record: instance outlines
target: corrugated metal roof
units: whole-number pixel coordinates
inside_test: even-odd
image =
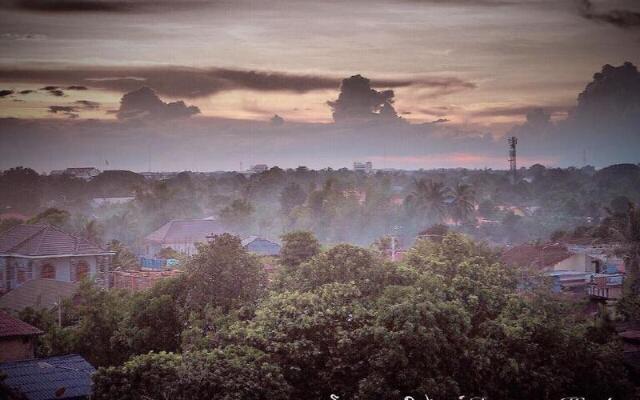
[[[16,318],[5,312],[0,310],[0,337],[4,337],[27,336],[35,335],[43,333],[41,330],[31,325]]]
[[[0,253],[27,256],[83,255],[104,254],[108,252],[85,239],[69,234],[54,226],[48,225],[32,224],[34,225],[25,224],[18,225],[0,234]]]
[[[225,230],[219,221],[210,219],[181,219],[170,221],[154,232],[146,236],[146,240],[163,244],[205,242],[207,236],[211,235],[222,234]]]
[[[88,398],[91,393],[91,375],[96,369],[80,356],[72,355],[59,356],[39,359],[4,363],[0,365],[0,371],[6,375],[3,384],[13,392],[22,395],[29,400],[70,399],[79,399]]]

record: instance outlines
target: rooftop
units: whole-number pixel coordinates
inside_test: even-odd
[[[79,355],[66,355],[39,359],[4,363],[0,364],[0,372],[6,375],[3,385],[9,388],[12,392],[29,400],[68,399],[77,399],[88,398],[91,393],[91,374],[95,373],[95,368]]]
[[[566,246],[559,244],[536,245],[530,244],[523,244],[512,248],[504,252],[501,258],[502,262],[510,266],[517,267],[529,267],[539,269],[545,269],[554,265],[570,257],[574,254],[568,250]]]
[[[39,329],[31,325],[16,318],[5,312],[0,310],[0,338],[4,338],[20,336],[28,336],[42,334],[43,332]]]
[[[85,255],[112,254],[85,239],[69,234],[54,226],[42,224],[22,224],[14,227],[0,234],[0,255],[10,255],[31,257],[71,255],[78,256]]]
[[[28,281],[0,297],[0,308],[9,310],[18,311],[28,307],[36,309],[49,309],[54,307],[60,299],[69,298],[73,296],[77,290],[78,284],[73,282],[67,282],[50,279],[45,279],[39,278]]]
[[[214,219],[179,219],[170,221],[157,230],[146,236],[146,240],[153,242],[164,244],[177,243],[190,243],[198,241],[205,242],[208,235],[223,234],[225,230],[220,222]]]

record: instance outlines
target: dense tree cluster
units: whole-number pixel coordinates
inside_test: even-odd
[[[280,270],[269,288],[257,260],[243,249],[238,239],[230,235],[218,236],[189,261],[182,276],[164,281],[149,290],[133,294],[116,291],[105,292],[85,283],[76,302],[67,305],[62,327],[57,327],[51,314],[28,311],[22,317],[46,330],[41,348],[43,352],[75,351],[101,367],[94,378],[97,399],[172,398],[268,399],[305,398],[328,398],[332,394],[355,399],[396,399],[405,396],[440,398],[474,394],[497,399],[557,399],[573,393],[595,398],[631,399],[632,389],[623,366],[621,346],[610,329],[576,313],[572,305],[555,298],[542,284],[526,290],[519,286],[517,272],[502,265],[493,251],[457,233],[448,233],[438,240],[419,240],[401,264],[382,260],[377,252],[345,244],[319,251],[314,237],[300,232],[284,238],[295,249],[313,249]]]

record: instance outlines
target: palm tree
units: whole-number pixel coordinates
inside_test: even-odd
[[[470,185],[464,184],[459,184],[452,190],[451,197],[451,201],[449,204],[450,214],[457,223],[468,221],[475,211],[475,193]]]
[[[414,190],[407,198],[407,203],[411,210],[418,216],[422,218],[426,218],[436,222],[441,222],[446,217],[447,211],[447,202],[449,199],[449,194],[450,190],[441,182],[435,182],[429,179],[421,179],[414,181]]]

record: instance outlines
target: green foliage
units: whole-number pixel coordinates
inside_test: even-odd
[[[241,233],[248,233],[251,223],[251,217],[255,210],[252,204],[248,200],[242,199],[236,199],[228,206],[222,209],[219,214],[220,220],[225,226],[230,227],[233,231]]]
[[[100,368],[94,376],[94,400],[164,399],[186,400],[212,398],[223,400],[239,400],[243,399],[256,400],[288,399],[290,390],[278,366],[271,364],[263,354],[257,350],[244,347],[229,347],[210,351],[192,352],[183,354],[163,353],[151,353],[135,357],[120,367]]]
[[[22,220],[15,218],[2,218],[4,219],[0,219],[0,233],[1,233],[15,226],[19,225],[23,223]]]
[[[208,244],[199,245],[198,253],[189,260],[186,266],[188,274],[187,280],[186,299],[188,307],[194,310],[203,310],[207,304],[222,308],[226,312],[241,305],[250,304],[258,300],[266,288],[266,274],[257,257],[248,253],[242,246],[240,238],[229,234],[221,234],[213,237]]]
[[[69,222],[71,216],[68,211],[55,208],[48,208],[34,217],[29,219],[28,223],[33,224],[48,224],[53,225],[59,227],[65,227]]]
[[[281,236],[282,242],[282,246],[280,256],[282,264],[288,267],[295,267],[308,260],[320,252],[320,245],[318,241],[312,233],[307,231],[296,231],[285,234]]]
[[[297,183],[293,182],[284,188],[280,194],[280,198],[279,198],[281,209],[282,214],[287,215],[296,207],[302,205],[305,201],[307,196],[303,189]]]
[[[129,270],[135,270],[139,269],[139,262],[137,257],[125,246],[117,240],[112,240],[108,246],[109,251],[116,252],[112,258],[112,269]]]

